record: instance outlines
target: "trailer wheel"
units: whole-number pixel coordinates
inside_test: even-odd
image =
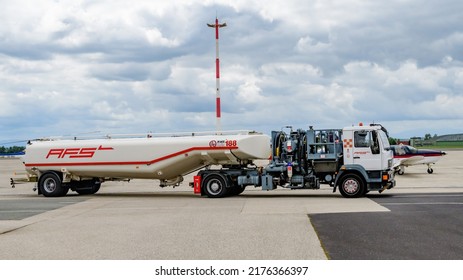
[[[75,191],[80,195],[91,195],[96,193],[99,191],[101,184],[101,182],[97,180],[90,180],[92,181],[85,182],[85,183],[84,187],[78,188],[77,187]]]
[[[223,175],[219,174],[211,174],[204,178],[204,179],[202,184],[204,189],[204,192],[208,197],[213,198],[218,198],[223,197],[227,195],[226,179]]]
[[[38,183],[40,189],[40,193],[41,193],[46,197],[57,197],[66,195],[69,190],[69,186],[63,184],[61,178],[56,173],[52,172],[47,172],[49,173],[44,173],[40,178],[39,182]]]
[[[355,174],[348,174],[343,177],[341,181],[340,187],[339,189],[342,196],[348,198],[354,198],[359,197],[365,194],[366,188],[364,181],[357,175]]]

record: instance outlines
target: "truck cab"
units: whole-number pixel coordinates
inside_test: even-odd
[[[356,184],[365,185],[360,191],[366,193],[373,190],[381,191],[392,188],[395,184],[393,173],[393,154],[389,144],[387,132],[381,125],[373,124],[369,126],[362,125],[343,128],[342,140],[343,144],[343,164],[337,177],[337,181],[335,185],[340,187],[340,191],[343,196],[361,196],[355,192],[359,191]],[[357,182],[351,180],[346,182],[345,178],[350,176],[353,177],[359,177],[361,181]]]
[[[343,136],[344,158],[344,164],[355,164],[362,165],[367,170],[381,170],[393,167],[392,166],[392,160],[393,156],[386,133],[377,126],[354,126],[352,127],[344,128]]]

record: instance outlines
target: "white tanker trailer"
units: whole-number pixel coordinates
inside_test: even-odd
[[[184,175],[198,171],[191,184],[196,192],[212,197],[221,197],[240,194],[248,186],[262,187],[263,190],[272,190],[280,187],[294,189],[319,189],[321,184],[327,184],[333,187],[333,193],[338,188],[343,197],[360,197],[370,191],[382,191],[394,187],[393,155],[388,142],[387,131],[380,125],[373,124],[369,126],[355,126],[338,129],[307,130],[273,131],[271,137],[251,131],[214,134],[203,134],[193,133],[169,136],[149,135],[142,137],[120,138],[107,137],[103,139],[81,140],[59,140],[45,139],[28,142],[23,160],[27,173],[26,181],[37,182],[39,194],[46,196],[64,196],[70,189],[81,194],[95,194],[103,182],[112,180],[145,179],[159,179],[161,187],[181,184]],[[264,167],[257,167],[252,161],[269,159],[269,164]],[[11,179],[12,185],[22,180]],[[220,165],[218,169],[209,168]]]
[[[47,196],[64,196],[70,189],[81,194],[92,194],[98,191],[102,182],[109,181],[135,179],[159,179],[161,187],[180,184],[183,180],[183,176],[210,165],[247,165],[256,159],[267,159],[270,154],[270,137],[256,132],[244,131],[240,132],[226,132],[219,134],[208,134],[204,135],[200,133],[180,134],[166,136],[149,134],[144,137],[114,138],[123,136],[112,136],[101,139],[81,140],[64,140],[42,139],[28,142],[23,160],[27,173],[27,181],[38,182],[38,193]]]

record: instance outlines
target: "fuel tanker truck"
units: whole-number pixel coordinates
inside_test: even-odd
[[[394,187],[393,155],[389,145],[387,132],[381,125],[373,124],[368,126],[352,126],[341,129],[300,129],[294,130],[290,127],[277,131],[273,131],[270,136],[250,131],[176,134],[167,136],[151,134],[140,136],[121,137],[109,136],[98,139],[41,139],[28,142],[23,159],[27,175],[27,182],[36,182],[37,193],[48,197],[65,196],[70,189],[82,195],[95,194],[104,182],[111,181],[137,179],[156,179],[160,181],[160,186],[178,186],[186,175],[197,171],[190,185],[196,193],[212,198],[216,198],[240,194],[249,186],[260,187],[265,191],[273,190],[279,187],[293,189],[319,189],[322,183],[332,187],[334,192],[338,189],[342,196],[349,198],[360,197],[371,191],[382,191]],[[261,166],[255,163],[266,159],[269,163]],[[12,186],[20,180],[11,179]]]

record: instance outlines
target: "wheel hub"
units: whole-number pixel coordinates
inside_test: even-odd
[[[215,194],[216,194],[220,192],[222,187],[219,181],[215,180],[211,180],[208,184],[207,187],[210,193]]]
[[[348,179],[344,184],[344,190],[348,193],[352,194],[358,191],[359,186],[357,181],[352,179]]]
[[[55,191],[56,187],[56,182],[52,179],[47,179],[44,183],[44,188],[46,191],[51,193],[51,192]]]
[[[210,184],[210,190],[214,192],[217,192],[220,188],[220,186],[215,182],[214,182]]]

